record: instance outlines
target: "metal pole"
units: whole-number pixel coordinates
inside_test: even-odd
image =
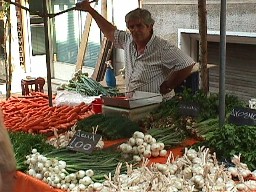
[[[221,0],[221,4],[220,23],[220,72],[219,77],[220,75],[219,86],[219,126],[221,127],[224,125],[225,121],[225,83],[226,65],[226,9],[227,5],[226,0]]]
[[[49,106],[52,106],[52,95],[51,78],[51,60],[50,53],[49,36],[49,29],[48,22],[49,24],[48,11],[47,0],[43,0],[43,18],[44,22],[45,40],[45,44],[46,58],[47,76],[48,95],[49,101]]]

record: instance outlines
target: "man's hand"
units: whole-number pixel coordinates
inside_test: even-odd
[[[94,2],[96,1],[83,0],[85,1],[83,1],[76,3],[76,10],[85,11],[89,11],[90,7],[91,9],[90,3]]]
[[[172,89],[169,88],[167,81],[164,81],[160,86],[160,93],[163,95],[169,93]]]

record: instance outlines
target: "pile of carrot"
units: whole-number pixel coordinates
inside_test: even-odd
[[[51,134],[55,130],[62,132],[67,130],[77,123],[78,120],[84,119],[94,114],[91,105],[86,104],[83,102],[76,106],[66,106],[68,105],[60,106],[49,106],[49,102],[48,97],[46,94],[39,92],[33,92],[31,96],[17,97],[12,96],[7,100],[0,103],[0,107],[2,108],[4,115],[4,121],[6,128],[10,131],[21,131],[31,133],[46,133]]]

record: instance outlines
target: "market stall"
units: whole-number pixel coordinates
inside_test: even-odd
[[[67,191],[67,188],[59,184],[52,183],[52,179],[46,179],[40,171],[39,164],[29,158],[36,155],[40,155],[40,159],[49,159],[53,162],[64,161],[66,166],[65,178],[68,174],[77,173],[83,166],[85,171],[91,168],[96,175],[92,175],[92,181],[102,187],[109,188],[108,183],[116,190],[117,182],[114,178],[126,173],[130,168],[124,162],[133,165],[131,175],[135,174],[136,170],[145,171],[144,166],[148,167],[150,176],[154,177],[155,170],[159,171],[159,183],[154,182],[154,187],[158,187],[164,182],[171,186],[171,180],[163,180],[171,174],[184,188],[186,181],[194,182],[193,186],[187,186],[186,190],[192,190],[193,187],[202,188],[207,186],[225,188],[228,180],[233,187],[239,188],[254,187],[255,172],[253,168],[255,163],[250,154],[246,154],[246,150],[254,151],[252,142],[244,149],[245,141],[250,141],[254,139],[253,126],[245,125],[235,126],[230,124],[224,129],[219,130],[218,125],[216,102],[218,97],[214,95],[208,97],[201,93],[191,94],[187,90],[182,94],[167,101],[159,103],[159,107],[149,113],[138,121],[132,121],[128,116],[108,115],[94,112],[90,104],[78,103],[68,106],[71,102],[49,108],[47,95],[35,92],[29,96],[13,97],[1,103],[2,108],[6,118],[5,123],[13,143],[17,160],[17,180],[16,191]],[[204,177],[204,183],[194,180],[193,174],[202,175],[198,173],[194,173],[185,180],[181,181],[178,175],[189,171],[188,167],[192,161],[192,156],[198,156],[194,163],[204,161],[215,163],[221,173],[218,177],[230,178],[216,185],[217,179],[214,183]],[[83,133],[92,133],[92,129],[101,136],[99,145],[89,154],[85,151],[76,152],[67,147],[78,129]],[[129,149],[129,145],[140,148],[143,140],[151,145],[149,153],[144,151],[135,154]],[[231,96],[227,98],[228,105],[227,110],[232,112],[233,108],[241,103],[235,98]],[[172,172],[171,167],[176,166],[178,162],[182,163],[182,172]],[[226,140],[227,135],[236,142],[236,150],[231,155],[229,150],[233,150],[233,144]],[[74,119],[68,122],[64,120],[71,110],[75,115],[70,114]],[[212,170],[206,178],[211,178],[211,173],[216,176],[217,172]],[[157,152],[153,152],[157,144],[160,148]],[[241,140],[235,137],[240,134]],[[37,123],[33,122],[37,119],[41,119]],[[144,179],[145,185],[150,184]],[[41,111],[47,111],[48,116]],[[124,182],[118,187],[124,187]],[[219,139],[216,146],[215,139]],[[22,141],[25,145],[19,145]],[[167,173],[165,167],[169,167]],[[199,153],[192,155],[195,151]],[[65,86],[70,89],[70,85]],[[142,191],[144,186],[140,186]]]
[[[13,97],[0,103],[5,118],[4,122],[10,136],[14,149],[17,162],[17,180],[16,191],[97,191],[112,190],[116,191],[125,190],[134,190],[145,191],[158,189],[187,191],[211,189],[210,191],[240,191],[244,189],[253,191],[255,186],[255,160],[254,156],[255,146],[254,141],[256,136],[254,121],[246,121],[247,117],[235,114],[254,114],[253,109],[248,109],[244,103],[232,96],[226,96],[226,109],[229,113],[226,127],[219,128],[217,103],[218,95],[206,95],[200,92],[193,93],[189,90],[185,90],[167,101],[161,101],[157,95],[140,93],[134,98],[126,98],[114,89],[105,88],[91,79],[85,74],[78,72],[68,84],[61,85],[58,93],[54,98],[54,106],[49,107],[47,95],[40,92],[31,92],[30,95]],[[152,110],[140,110],[140,118],[134,118],[139,109],[153,105]],[[96,104],[102,107],[101,111],[96,111],[92,104]],[[142,177],[137,178],[138,171]],[[124,111],[120,116],[119,111]],[[143,177],[146,173],[147,177]]]

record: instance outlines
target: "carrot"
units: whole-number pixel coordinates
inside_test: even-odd
[[[85,102],[81,102],[78,106],[77,104],[77,107],[81,108],[88,105],[85,104]]]
[[[11,119],[3,121],[7,124],[11,124],[9,123],[15,124],[21,120],[18,118],[13,118]]]
[[[39,119],[37,119],[33,121],[32,121],[29,123],[24,125],[24,128],[26,129],[30,128],[39,124],[42,120],[40,117]],[[25,131],[26,130],[24,130],[24,131]]]
[[[78,116],[78,120],[81,120],[89,117],[90,115],[86,113],[82,114],[79,114]]]
[[[42,111],[46,111],[47,109],[47,111],[51,109],[51,106],[50,108],[47,104],[47,106],[42,106],[41,109]]]
[[[62,124],[67,122],[68,121],[65,117],[65,119],[62,119],[58,120],[56,124]]]
[[[43,121],[38,124],[41,125],[45,127],[48,127],[49,126],[49,122],[45,121]]]
[[[70,116],[75,113],[79,113],[81,109],[79,108],[81,107],[76,107],[72,109],[67,113],[67,116]]]
[[[6,108],[5,112],[8,113],[12,112],[17,111],[17,108],[15,107],[11,107],[7,109]]]
[[[91,106],[89,105],[85,106],[82,107],[80,112],[84,113],[85,112],[91,109]]]
[[[67,121],[68,122],[70,122],[77,118],[78,114],[76,113],[72,113],[72,114],[68,116]]]
[[[60,112],[65,113],[70,112],[68,111],[72,110],[72,107],[68,106],[62,106],[58,108],[56,112]]]
[[[94,113],[93,110],[88,110],[87,112],[89,116],[96,114]]]
[[[24,107],[24,106],[19,104],[15,104],[16,109],[17,111],[23,109]]]
[[[62,124],[57,128],[60,129],[68,129],[70,127],[69,124],[68,124],[64,123],[66,124]]]
[[[51,111],[47,111],[49,112],[45,114],[44,118],[47,119],[48,119],[52,116],[53,112],[50,110]]]
[[[30,127],[34,130],[41,130],[45,129],[45,127],[41,125],[36,125],[32,127]]]
[[[15,102],[19,101],[19,98],[17,97],[11,96],[13,97],[10,97],[7,101],[11,102]]]
[[[54,127],[56,124],[56,122],[54,121],[48,121],[48,126],[50,127]]]
[[[45,134],[53,131],[50,129],[42,129],[38,131],[40,132],[38,133]]]

